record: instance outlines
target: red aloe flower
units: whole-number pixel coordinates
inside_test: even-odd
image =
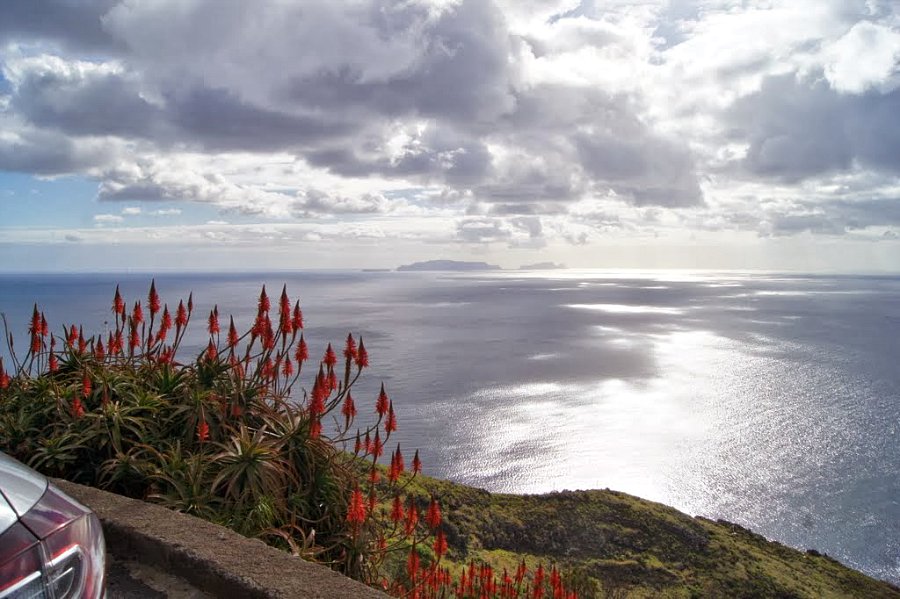
[[[415,547],[412,547],[409,553],[407,563],[407,574],[410,580],[414,582],[418,573],[420,566],[420,557]]]
[[[333,391],[337,388],[338,384],[337,377],[335,373],[333,368],[329,368],[327,378],[327,387],[329,391]]]
[[[140,347],[140,340],[136,326],[134,325],[132,320],[132,325],[130,329],[129,346],[132,352]]]
[[[92,391],[92,385],[91,380],[86,371],[83,375],[82,384],[82,395],[84,398],[88,398]]]
[[[292,320],[292,329],[296,331],[302,329],[304,325],[302,312],[300,307],[299,300],[295,304],[293,311]]]
[[[117,329],[113,337],[113,346],[109,351],[114,354],[118,354],[122,352],[123,348],[123,334],[121,329]]]
[[[212,362],[216,360],[218,356],[218,353],[216,347],[211,340],[210,340],[206,349],[206,356],[208,361]]]
[[[403,455],[400,451],[400,445],[398,442],[397,446],[397,450],[393,454],[397,456],[397,472],[403,475],[403,471],[406,467],[406,464],[403,463]]]
[[[365,453],[367,454],[371,454],[372,452],[372,444],[370,434],[368,430],[365,435],[364,444]]]
[[[405,515],[401,499],[399,495],[394,497],[390,514],[390,519],[395,525],[404,519]]]
[[[83,417],[85,410],[81,401],[79,397],[74,397],[72,404],[72,413],[73,417],[77,419]]]
[[[309,358],[309,354],[308,347],[305,341],[303,334],[301,332],[301,336],[296,349],[295,357],[298,363],[301,363],[305,361]]]
[[[132,315],[132,320],[135,325],[142,324],[140,323],[144,322],[144,317],[142,307],[139,301],[136,301],[133,308]]]
[[[404,531],[407,536],[413,533],[418,523],[418,510],[414,503],[411,500],[407,509],[406,518],[404,526]]]
[[[291,305],[286,290],[286,285],[284,285],[279,302],[279,322],[282,334],[286,336],[292,332],[292,328]]]
[[[351,523],[354,527],[364,522],[366,518],[366,510],[362,494],[358,486],[352,492],[347,514],[347,521]]]
[[[155,286],[155,278],[151,282],[151,286],[148,295],[148,306],[150,311],[151,317],[160,311],[160,299],[157,293]]]
[[[84,353],[87,347],[87,342],[84,336],[82,327],[79,327],[77,344],[78,342],[78,353]]]
[[[348,333],[345,348],[343,353],[344,357],[348,360],[356,360],[358,352],[355,340],[353,339],[352,334]]]
[[[285,378],[288,378],[292,376],[294,372],[293,364],[289,356],[285,356],[283,365],[282,369],[282,373]]]
[[[220,332],[220,328],[218,318],[218,310],[216,305],[210,312],[208,320],[208,331],[210,335],[218,334]]]
[[[166,304],[164,308],[159,329],[156,338],[157,342],[161,342],[165,341],[168,332],[171,328],[172,324],[171,316],[168,309]]]
[[[105,357],[105,351],[102,339],[98,339],[98,340],[95,346],[94,353],[95,358],[99,361],[103,361]]]
[[[374,439],[372,443],[372,453],[376,458],[383,456],[383,450],[384,446],[381,440],[379,431],[376,430]]]
[[[41,330],[40,332],[41,336],[46,337],[49,333],[49,326],[43,312],[41,314]]]
[[[362,442],[360,436],[359,431],[357,431],[354,447],[354,455],[359,455],[359,454],[362,449]]]
[[[385,424],[385,430],[388,436],[393,432],[397,430],[397,423],[395,414],[392,406],[392,402],[393,401],[389,402],[389,407]]]
[[[412,469],[414,474],[420,473],[422,469],[422,465],[421,461],[419,457],[419,452],[420,451],[416,450],[414,456],[412,464]]]
[[[332,367],[336,364],[337,360],[336,355],[333,349],[331,344],[329,343],[326,350],[325,354],[323,358],[323,363],[328,366]]]
[[[448,548],[448,543],[446,539],[445,535],[442,529],[440,529],[435,536],[434,544],[433,548],[435,553],[439,561],[446,553]]]
[[[349,391],[348,391],[344,400],[341,411],[345,418],[345,427],[349,427],[351,420],[357,415],[357,411],[352,397]]]
[[[388,412],[390,406],[388,397],[385,391],[383,383],[382,383],[379,395],[376,404],[376,410],[377,414],[381,417]]]
[[[190,291],[187,305],[188,315],[192,314],[193,308],[192,291],[191,293]]]
[[[441,522],[441,512],[440,507],[436,500],[432,497],[426,515],[426,522],[431,529],[433,530],[439,527]]]
[[[182,300],[180,300],[176,312],[176,316],[175,321],[176,329],[180,331],[187,323],[188,318],[186,309]]]
[[[208,440],[210,432],[209,426],[205,419],[201,419],[197,426],[197,435],[198,441],[202,443]]]
[[[11,380],[9,376],[5,370],[3,366],[3,360],[0,356],[0,389],[6,389],[9,387]]]
[[[315,416],[310,423],[310,430],[309,434],[312,439],[316,439],[320,437],[322,429],[322,425],[320,420],[318,416]]]
[[[112,307],[113,312],[118,316],[120,314],[124,315],[125,309],[125,305],[120,293],[119,285],[116,286],[115,294]]]
[[[363,339],[360,339],[355,360],[356,365],[361,369],[369,366],[369,360],[367,351],[363,343]]]
[[[59,367],[59,362],[54,350],[55,344],[55,337],[51,337],[51,350],[49,358],[49,364],[48,368],[50,373],[54,373],[58,371]]]
[[[370,469],[368,481],[373,485],[378,483],[380,479],[380,474],[378,468],[373,464]]]
[[[230,322],[228,336],[228,343],[229,347],[235,347],[237,344],[239,339],[237,330],[234,323],[233,317],[231,317]]]
[[[73,349],[78,337],[78,332],[74,324],[70,326],[70,327],[66,341],[67,345],[70,349]]]
[[[267,313],[270,309],[270,301],[267,295],[265,285],[263,285],[259,299],[258,306],[258,310],[260,314]]]
[[[33,308],[33,312],[29,327],[28,332],[32,337],[40,335],[42,330],[41,323],[41,315],[39,311],[36,302]]]
[[[537,569],[534,574],[533,581],[533,595],[534,599],[540,599],[543,595],[544,570],[542,564],[539,564]]]

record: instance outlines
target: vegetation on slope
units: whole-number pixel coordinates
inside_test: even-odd
[[[483,560],[500,568],[524,556],[528,563],[556,561],[582,597],[634,597],[825,598],[829,597],[900,598],[900,589],[857,572],[822,554],[793,550],[734,524],[689,516],[667,506],[610,490],[563,492],[540,495],[495,494],[451,482],[421,477],[410,492],[438,498],[444,507],[450,561]]]

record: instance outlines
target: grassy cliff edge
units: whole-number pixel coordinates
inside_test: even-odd
[[[557,563],[583,586],[581,596],[614,597],[836,597],[900,598],[900,588],[867,576],[815,551],[802,552],[772,541],[732,523],[689,516],[670,507],[619,492],[606,490],[556,492],[543,495],[497,494],[447,481],[424,477],[415,479],[415,493],[438,498],[443,507],[452,561],[484,560],[496,567],[513,569],[523,555],[528,563]]]

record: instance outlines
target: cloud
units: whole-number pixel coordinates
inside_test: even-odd
[[[99,225],[120,223],[124,221],[124,217],[119,215],[113,214],[106,213],[102,214],[98,214],[93,216],[93,221]]]
[[[510,0],[303,2],[261,0],[253,5],[205,0],[42,2],[8,1],[0,28],[0,169],[46,176],[77,174],[98,181],[98,200],[129,202],[119,216],[182,216],[170,202],[199,202],[229,213],[282,222],[352,222],[370,239],[391,218],[420,228],[402,233],[436,241],[535,249],[551,241],[582,245],[605,235],[649,235],[661,229],[732,229],[774,236],[807,232],[838,235],[895,225],[893,179],[900,175],[900,11],[894,2],[871,0],[797,0],[787,3],[687,0],[514,2]],[[309,228],[302,235],[326,238],[331,233]],[[134,205],[167,201],[165,209]],[[428,218],[447,220],[433,229]]]

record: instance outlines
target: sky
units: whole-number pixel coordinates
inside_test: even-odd
[[[693,268],[863,272],[900,271],[900,5],[894,0],[345,0],[79,0],[4,0],[0,5],[0,271],[217,270],[389,267],[429,259],[480,260],[511,268],[545,261],[581,268]]]

